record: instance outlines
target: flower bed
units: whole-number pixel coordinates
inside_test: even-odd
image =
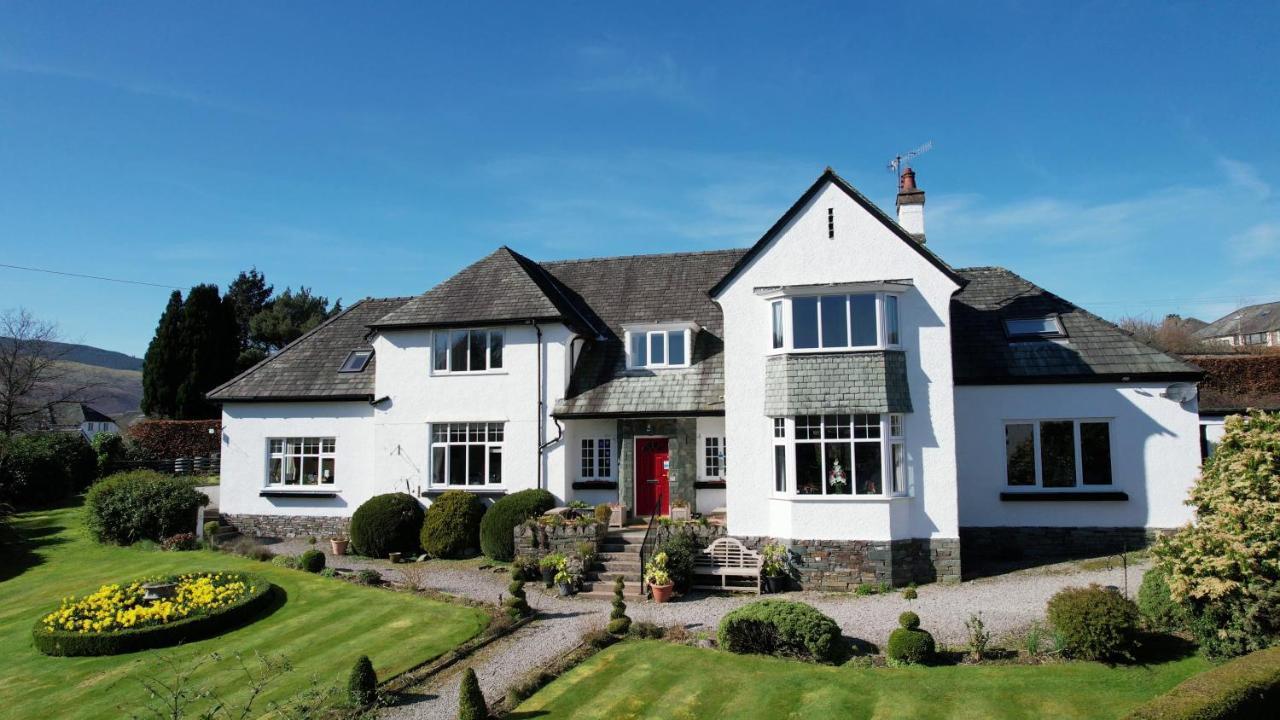
[[[262,576],[246,573],[201,573],[137,580],[125,585],[105,585],[89,596],[65,598],[57,609],[41,617],[32,631],[36,646],[44,654],[62,656],[110,655],[167,646],[212,636],[242,623],[257,614],[269,604],[273,595],[273,586]],[[147,601],[144,584],[173,583],[172,596]]]

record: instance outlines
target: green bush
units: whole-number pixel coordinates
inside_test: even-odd
[[[931,634],[924,630],[899,627],[891,632],[886,647],[886,657],[895,664],[924,664],[931,661],[936,651],[935,641]]]
[[[220,530],[221,526],[219,522],[215,520],[205,521],[203,529],[204,537],[205,541],[211,541],[217,534]]]
[[[555,507],[555,500],[551,493],[542,489],[527,489],[498,499],[483,516],[480,526],[480,542],[482,552],[491,559],[508,563],[514,557],[514,528],[530,518],[538,516]]]
[[[731,652],[763,654],[810,659],[823,662],[836,662],[840,652],[840,630],[835,621],[811,606],[800,602],[777,600],[761,600],[733,610],[724,617],[719,626],[718,639],[720,647]]]
[[[614,586],[614,596],[607,631],[615,635],[626,635],[630,628],[632,621],[626,614],[627,606],[625,602],[625,580],[620,576],[615,579]]]
[[[487,720],[490,715],[483,695],[479,687],[478,680],[473,668],[469,667],[465,670],[459,691],[459,720]]]
[[[1280,647],[1274,647],[1241,657],[1189,678],[1162,695],[1141,706],[1126,716],[1126,720],[1269,720],[1276,717],[1276,710],[1280,697]]]
[[[254,574],[242,573],[254,590],[235,602],[205,614],[192,616],[161,625],[132,628],[97,634],[50,630],[43,625],[43,614],[33,629],[33,638],[37,649],[46,655],[61,656],[89,656],[112,655],[177,645],[211,637],[243,624],[262,612],[271,602],[274,596],[274,586],[264,577]]]
[[[1172,599],[1165,572],[1160,567],[1153,567],[1146,572],[1137,595],[1138,610],[1143,623],[1148,629],[1158,631],[1173,631],[1185,628],[1187,624],[1186,612],[1184,608]]]
[[[694,567],[695,561],[701,549],[701,545],[693,533],[677,530],[662,544],[660,551],[667,553],[667,569],[676,591],[682,593],[688,592],[692,585],[694,577]]]
[[[612,515],[612,509],[609,504],[605,503],[595,505],[594,512],[595,520],[599,523],[608,524]]]
[[[0,452],[0,501],[19,506],[41,506],[56,503],[89,486],[97,475],[96,455],[78,433],[40,433],[17,436],[4,440]]]
[[[158,541],[178,533],[190,531],[194,524],[198,508],[208,503],[208,497],[196,490],[192,481],[147,470],[137,470],[114,474],[95,484],[88,493],[85,504],[86,524],[92,536],[99,541],[128,545],[140,540]]]
[[[377,676],[370,660],[367,655],[361,655],[357,660],[352,669],[348,679],[347,688],[349,697],[352,704],[359,707],[370,705],[376,700]]]
[[[1192,489],[1187,503],[1195,508],[1195,523],[1170,536],[1160,538],[1153,550],[1158,566],[1164,569],[1172,598],[1188,610],[1188,624],[1204,651],[1214,658],[1242,654],[1280,643],[1280,564],[1273,561],[1280,553],[1280,413],[1253,412],[1228,418],[1222,440],[1203,467],[1201,476]]]
[[[99,432],[92,437],[91,446],[94,453],[97,473],[97,477],[105,477],[115,464],[125,459],[128,454],[122,437],[119,433],[105,432]]]
[[[517,579],[511,582],[508,588],[508,597],[503,600],[503,604],[507,609],[508,616],[513,620],[519,620],[532,614],[532,609],[528,603],[523,580]]]
[[[298,569],[298,559],[294,556],[286,554],[280,554],[278,555],[274,555],[270,560],[271,564],[278,567],[293,569]]]
[[[372,497],[359,506],[353,515],[350,524],[350,540],[355,553],[369,557],[385,559],[391,552],[416,554],[424,518],[423,506],[413,497],[405,493],[391,493]]]
[[[515,557],[512,563],[512,577],[519,580],[532,581],[539,579],[540,575],[539,558],[535,555],[523,554]]]
[[[423,551],[430,556],[440,558],[457,558],[472,555],[478,550],[481,518],[485,515],[485,504],[475,494],[461,490],[449,490],[438,497],[428,509],[421,529],[420,542]]]
[[[1096,585],[1085,588],[1078,587],[1061,590],[1050,599],[1047,606],[1047,619],[1054,632],[1062,638],[1064,655],[1087,660],[1110,660],[1131,658],[1136,639],[1139,616],[1137,607],[1133,602],[1119,593]]]
[[[319,573],[325,568],[326,558],[323,552],[315,549],[308,549],[299,555],[297,563],[298,568],[311,573]]]
[[[382,584],[383,579],[380,573],[376,569],[366,568],[358,571],[353,577],[358,584],[377,586]]]
[[[900,613],[899,620],[900,627],[911,630],[915,630],[919,628],[920,624],[920,619],[917,613],[910,611]]]

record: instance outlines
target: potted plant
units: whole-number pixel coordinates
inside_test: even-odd
[[[656,603],[666,603],[671,597],[674,585],[667,568],[668,559],[665,552],[658,552],[645,566],[645,580],[651,591]]]
[[[551,588],[554,584],[556,575],[560,564],[563,560],[563,556],[556,553],[551,553],[542,557],[539,561],[539,568],[546,588]]]
[[[789,582],[790,554],[786,547],[776,542],[770,542],[763,547],[761,553],[763,559],[761,572],[766,593],[778,593],[786,590]]]
[[[672,521],[682,522],[690,520],[690,506],[687,500],[679,499],[671,502],[670,517]]]
[[[392,564],[397,564],[401,562],[402,556],[402,552],[391,552],[388,554],[389,560]]]
[[[349,539],[342,536],[335,536],[330,539],[332,552],[335,556],[341,556],[345,555],[349,544]]]
[[[829,491],[834,494],[845,494],[848,487],[848,479],[845,470],[837,458],[833,463],[828,475],[828,483]]]
[[[568,558],[561,556],[559,561],[554,579],[560,597],[567,597],[574,593],[576,584],[581,576],[575,576],[574,570],[571,566]]]

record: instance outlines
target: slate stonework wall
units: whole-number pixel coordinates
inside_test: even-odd
[[[618,460],[619,502],[626,506],[628,514],[634,515],[634,486],[635,448],[634,437],[639,436],[667,437],[670,466],[668,473],[671,500],[684,499],[694,512],[709,511],[696,508],[697,452],[697,418],[679,418],[672,419],[618,420],[618,427],[620,452]]]
[[[595,543],[598,552],[607,532],[607,525],[595,524],[587,526],[580,526],[567,524],[559,526],[540,526],[535,529],[525,523],[514,527],[513,536],[516,555],[531,555],[539,557],[552,552],[567,554],[575,551],[578,543],[588,541]]]
[[[769,356],[766,361],[765,390],[765,415],[778,417],[836,412],[877,413],[888,412],[911,412],[912,408],[907,380],[905,354],[900,351],[872,351]]]
[[[337,536],[346,536],[349,531],[350,517],[327,516],[250,515],[246,514],[222,514],[220,522],[236,528],[241,534],[258,537],[284,538],[314,536],[318,538],[327,538]]]
[[[1009,527],[960,527],[960,541],[965,559],[972,563],[1029,560],[1057,561],[1101,556],[1142,549],[1152,544],[1157,536],[1175,531],[1170,529],[1135,527],[1065,527],[1013,526]]]
[[[903,586],[910,583],[959,582],[961,575],[959,540],[951,538],[887,540],[885,541],[794,539],[780,541],[791,549],[798,584],[801,589],[838,592],[852,591],[860,584],[886,582],[893,586]],[[739,539],[758,551],[770,538],[751,537]]]

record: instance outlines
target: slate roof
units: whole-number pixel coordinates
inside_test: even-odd
[[[215,402],[241,400],[302,400],[373,399],[374,383],[377,359],[375,354],[362,372],[340,374],[339,369],[351,350],[371,347],[369,325],[408,303],[410,298],[363,299],[283,348],[277,353],[228,382],[209,392],[206,397]]]
[[[997,267],[960,268],[957,272],[969,282],[953,299],[951,307],[954,381],[960,385],[1052,382],[1098,382],[1124,379],[1196,380],[1200,377],[1199,369],[1139,341],[1118,327],[1005,269]],[[1068,337],[1060,340],[1012,341],[1005,335],[1003,320],[1014,318],[1036,318],[1057,314]]]
[[[1215,321],[1195,332],[1195,336],[1202,339],[1225,337],[1280,330],[1280,301],[1254,305],[1238,309]]]
[[[1280,355],[1269,354],[1247,355],[1196,355],[1187,357],[1205,370],[1205,376],[1199,387],[1199,410],[1201,414],[1235,414],[1252,408],[1271,411],[1280,410]]]
[[[53,429],[78,429],[83,422],[115,422],[115,420],[85,403],[70,401],[53,403],[48,409],[49,415],[49,426]]]

